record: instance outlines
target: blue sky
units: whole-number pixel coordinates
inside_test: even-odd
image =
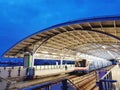
[[[30,35],[48,27],[56,25],[62,23],[71,21],[80,20],[88,18],[100,17],[111,16],[119,16],[120,14],[120,0],[0,0],[0,59],[2,56],[2,54],[18,42],[24,38]]]

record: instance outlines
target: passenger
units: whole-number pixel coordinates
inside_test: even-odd
[[[65,70],[67,70],[67,64],[65,64]]]

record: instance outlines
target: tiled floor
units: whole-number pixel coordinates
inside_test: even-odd
[[[115,90],[120,90],[120,68],[117,64],[115,67],[113,67],[111,71],[112,71],[112,78],[113,80],[117,80],[116,87],[117,85],[117,89]]]

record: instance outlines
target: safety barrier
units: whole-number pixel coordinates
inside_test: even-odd
[[[0,77],[6,78],[17,77],[21,76],[22,77],[26,76],[26,68],[24,68],[21,66],[19,67],[3,67],[5,68],[1,67],[0,68]]]
[[[103,70],[105,71],[100,71],[99,74],[99,78],[100,78],[99,82],[97,82],[99,86],[99,90],[116,90],[116,85],[115,87],[116,84],[114,83],[118,82],[116,80],[112,80],[112,72],[111,71],[107,71]]]
[[[16,83],[15,81],[13,82],[12,80],[12,82],[8,80],[1,77],[0,78],[0,90],[9,90],[8,87],[9,89],[10,85]]]
[[[22,66],[18,67],[18,66],[14,67],[0,67],[0,77],[6,78],[17,77],[23,77],[27,75],[27,71],[26,68],[25,68]],[[65,65],[60,66],[62,65],[40,65],[38,66],[34,66],[34,69],[37,70],[41,71],[44,70],[48,70],[61,69],[61,68],[64,69],[65,67]],[[69,64],[68,63],[67,68],[75,67],[73,64]]]
[[[34,66],[35,70],[43,70],[56,69],[65,68],[66,65],[61,65],[63,66],[59,65],[37,65],[39,66]],[[74,64],[70,64],[70,66],[68,63],[67,68],[74,67],[76,66]]]

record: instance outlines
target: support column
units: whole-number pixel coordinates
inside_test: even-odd
[[[31,63],[32,59],[31,60],[32,56],[31,53],[27,52],[25,52],[24,57],[24,67],[27,68],[31,67]]]
[[[58,62],[56,62],[56,68],[58,68]]]
[[[28,52],[27,51],[24,55],[24,66],[26,69],[26,75],[30,78],[32,79],[34,76],[34,66],[33,68],[34,64],[34,55],[32,53]]]
[[[60,65],[61,69],[63,65],[63,60],[61,56]]]
[[[60,59],[60,66],[62,69],[63,64],[64,54],[62,49]]]
[[[32,58],[31,67],[34,67],[34,61],[35,57],[34,59],[35,55],[35,52],[36,54],[35,49],[35,45],[33,45],[33,50],[31,56],[32,54]]]
[[[32,55],[32,61],[31,59],[32,63],[31,61],[31,67],[34,67],[34,52]]]

